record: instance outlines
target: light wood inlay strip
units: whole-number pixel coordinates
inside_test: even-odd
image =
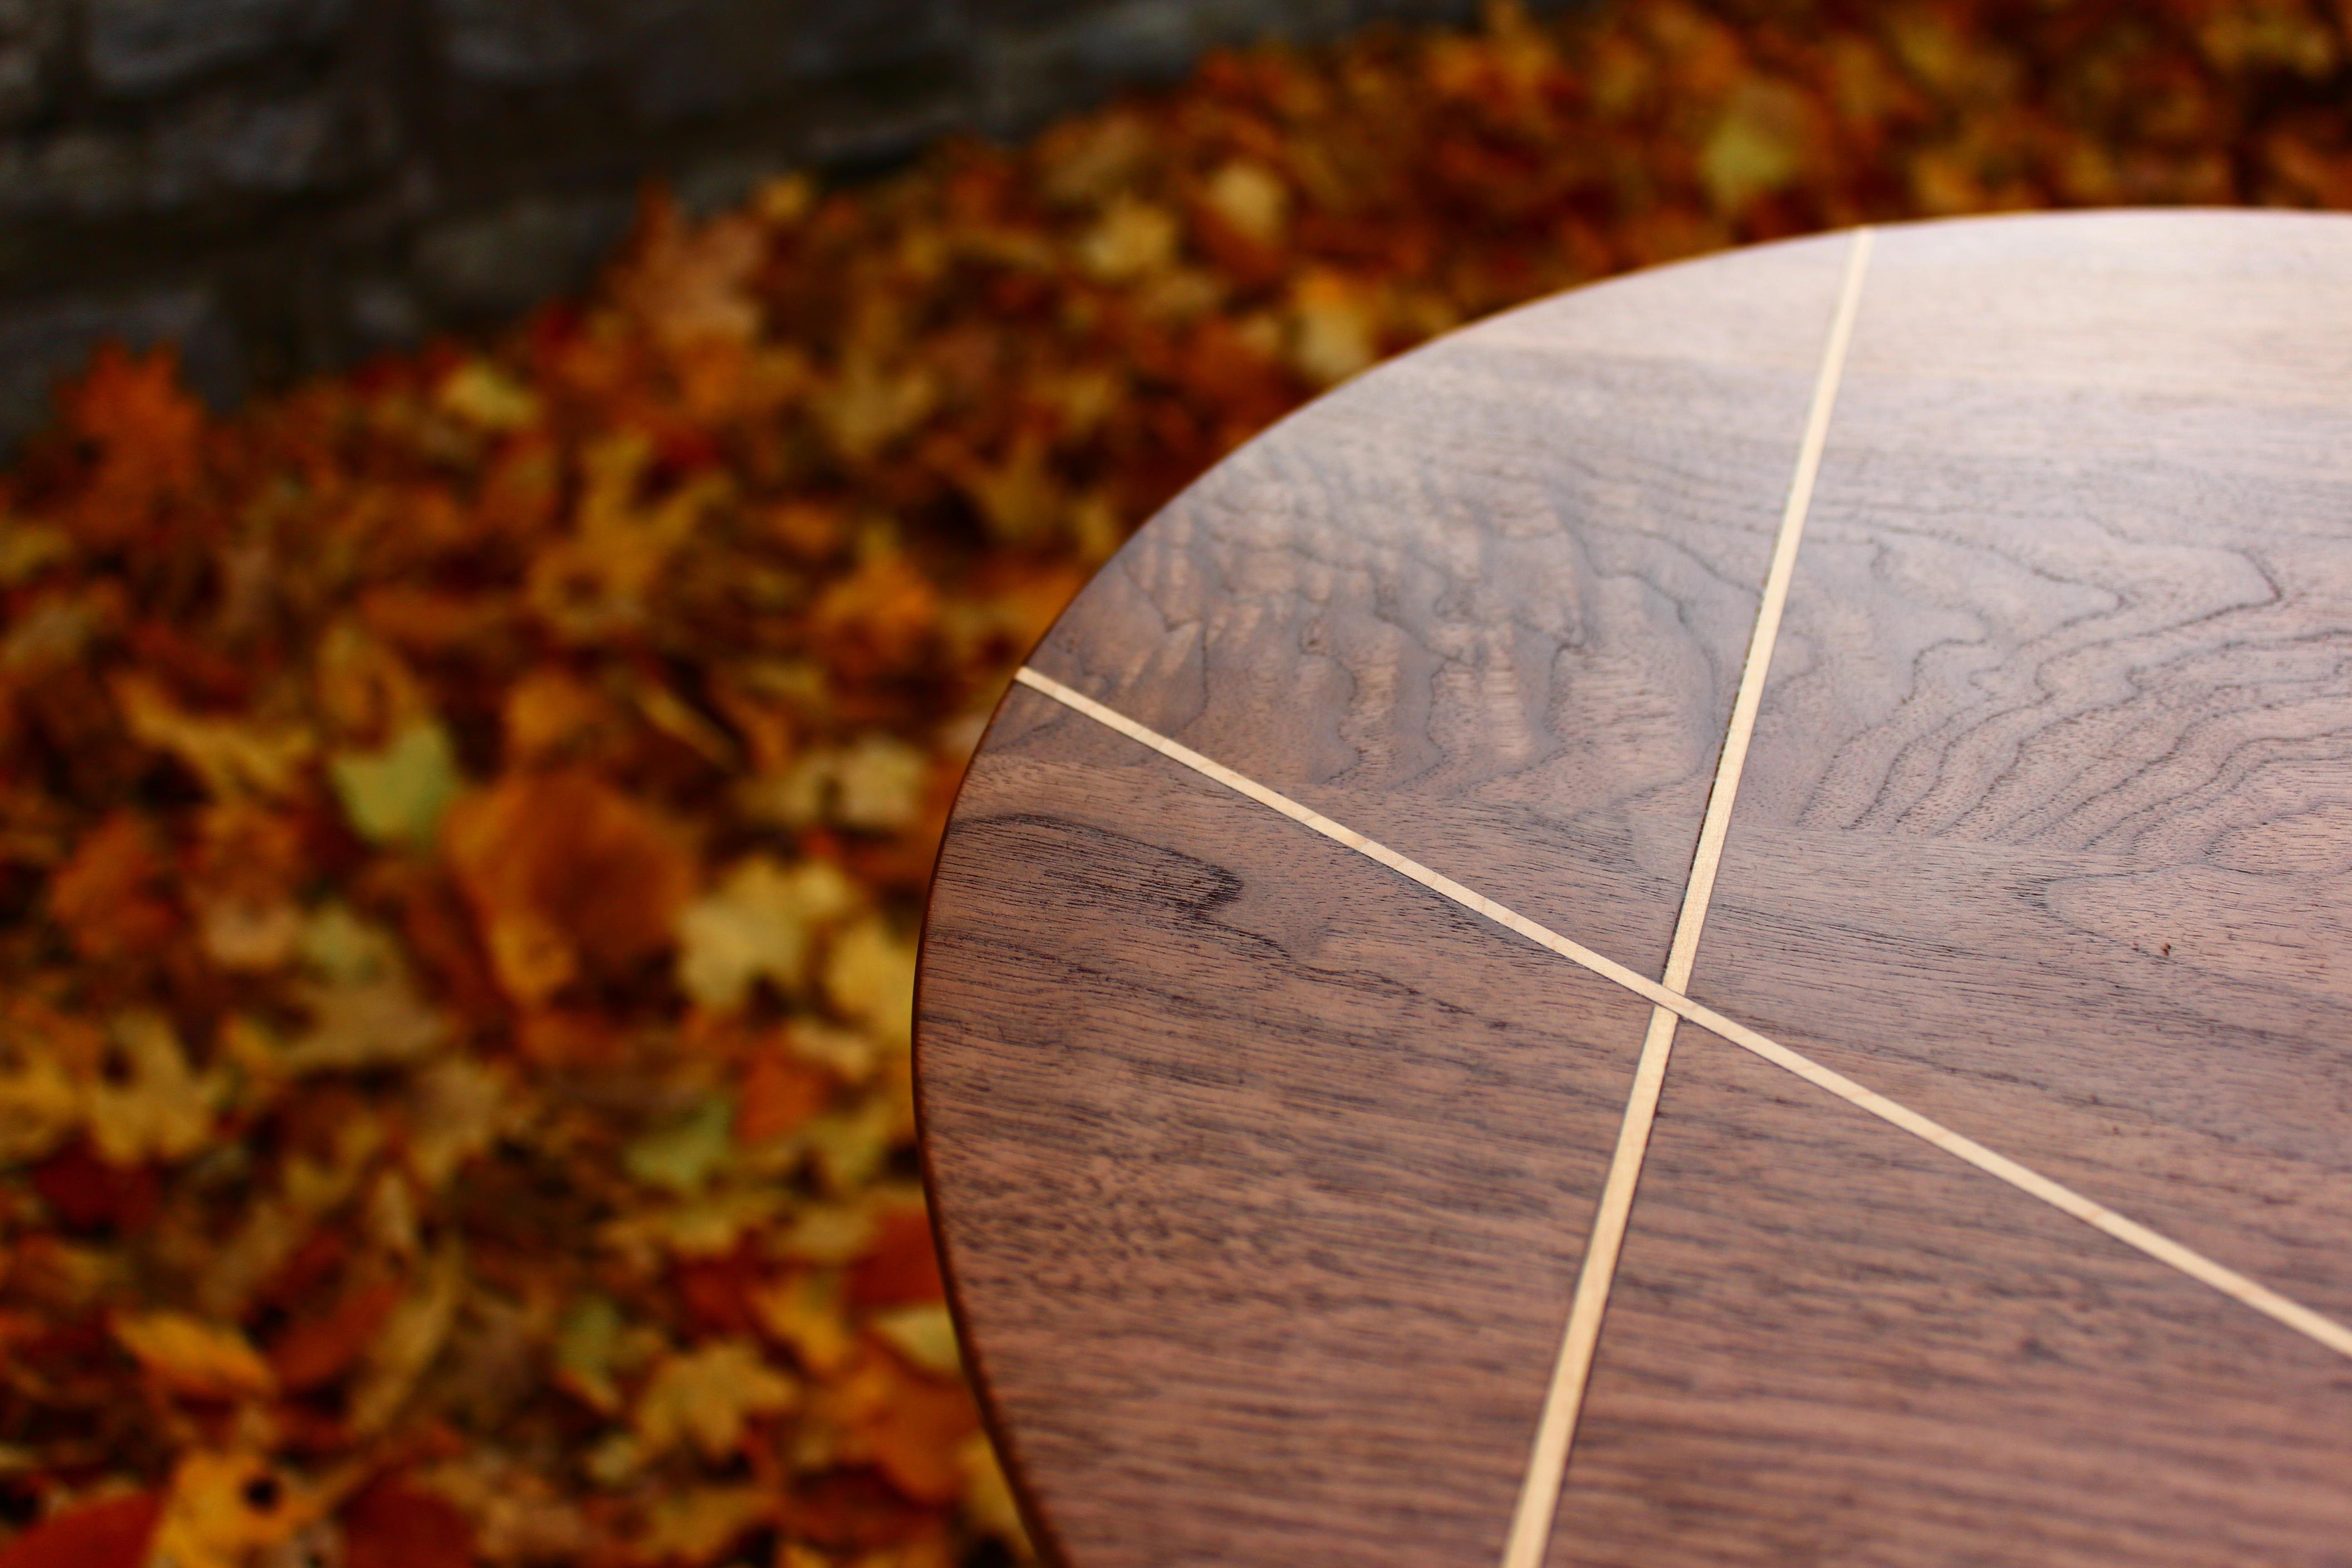
[[[1375,862],[1738,1047],[2304,1335],[2352,1360],[2352,1330],[1837,1073],[1737,1022],[1454,881],[1025,666],[1015,674],[1016,681]]]
[[[1640,1058],[1592,1227],[1502,1559],[1503,1568],[1542,1568],[1575,1434],[1672,1051],[1678,1015],[1656,1005],[1648,1022]],[[1853,235],[1803,434],[1665,964],[1663,984],[1678,994],[1687,990],[1785,606],[1852,336],[1872,247],[1873,231],[1862,226]]]

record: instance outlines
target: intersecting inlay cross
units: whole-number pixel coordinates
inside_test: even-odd
[[[1045,1549],[1077,1568],[1189,1563],[1632,1568],[1804,1564],[2344,1568],[2352,1541],[2352,217],[2173,211],[2012,217],[1893,227],[1769,246],[1585,289],[1458,333],[1338,390],[1231,458],[1141,531],[1052,630],[1001,709],[964,784],[935,878],[918,985],[918,1090],[935,1214],[966,1348]]]

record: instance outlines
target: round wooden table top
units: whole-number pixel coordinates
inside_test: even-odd
[[[2352,1559],[2352,217],[2170,211],[2018,217],[1893,227],[1759,247],[1583,289],[1458,333],[1343,386],[1234,455],[1140,531],[1039,647],[979,750],[946,839],[927,921],[917,1013],[919,1108],[942,1250],[971,1362],[1046,1550],[1080,1568],[1150,1564],[1736,1565],[2334,1565]]]

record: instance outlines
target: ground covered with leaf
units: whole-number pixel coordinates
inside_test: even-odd
[[[0,1568],[457,1568],[465,1563],[940,1568],[1027,1552],[961,1374],[923,1210],[910,1103],[909,989],[924,880],[961,766],[1021,653],[1126,533],[1193,475],[1315,391],[1465,320],[1617,269],[1830,225],[1996,208],[2132,202],[2352,205],[2352,4],[1962,0],[1813,5],[1624,0],[1538,26],[1501,9],[1475,34],[1373,33],[1333,50],[1218,56],[1180,90],[1075,119],[1020,150],[952,144],[898,178],[832,194],[784,178],[742,210],[692,223],[656,198],[600,288],[491,343],[446,344],[214,418],[180,389],[170,355],[101,354],[0,489]]]

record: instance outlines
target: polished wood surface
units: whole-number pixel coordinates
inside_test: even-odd
[[[1879,231],[1689,991],[1694,1000],[2335,1321],[2352,1321],[2352,219],[2173,212],[1989,220]],[[1028,688],[1015,689],[982,746],[943,847],[919,980],[918,1089],[942,1250],[978,1375],[1046,1546],[1075,1564],[1499,1562],[1651,1004]],[[1032,658],[1039,673],[1648,977],[1664,967],[1852,242],[1835,235],[1664,269],[1569,295],[1456,335],[1339,389],[1221,465],[1116,557]],[[1549,1541],[1551,1565],[2352,1563],[2352,1359],[1688,1023],[1680,1028]]]

